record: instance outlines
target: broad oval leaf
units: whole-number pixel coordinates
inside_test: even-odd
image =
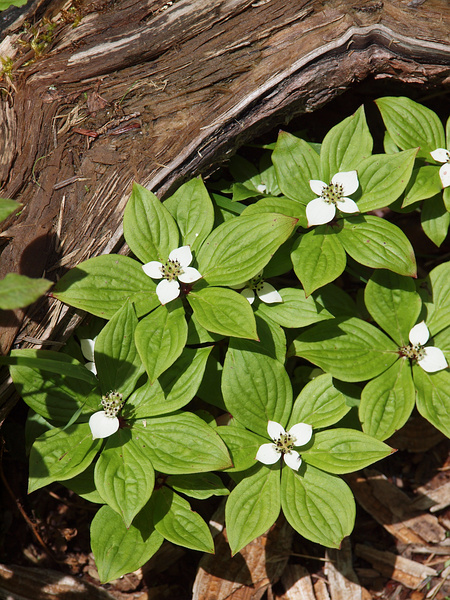
[[[417,408],[420,414],[445,435],[450,439],[450,371],[447,369],[434,373],[426,373],[417,363],[413,367],[413,374],[414,382],[417,392]]]
[[[112,254],[95,257],[83,262],[64,275],[56,285],[53,291],[55,297],[69,305],[86,311],[102,318],[109,319],[129,300],[134,303],[137,315],[141,316],[160,304],[156,292],[156,285],[151,278],[145,274],[140,263],[126,256]]]
[[[314,436],[312,447],[302,452],[302,456],[305,462],[329,473],[340,474],[352,472],[363,468],[387,456],[392,453],[392,449],[381,441],[357,430],[342,428],[337,428],[317,432]]]
[[[434,268],[429,274],[429,278],[432,294],[432,303],[427,305],[427,317],[426,322],[430,331],[435,334],[449,326],[450,326],[450,262],[446,262]]]
[[[347,253],[355,260],[365,266],[376,268],[384,268],[403,275],[416,277],[416,263],[413,249],[406,235],[397,227],[384,219],[370,215],[347,217],[342,220],[343,227],[339,233],[339,239]]]
[[[88,467],[101,447],[102,440],[93,440],[88,423],[73,425],[65,429],[53,429],[46,432],[35,441],[31,449],[29,464],[29,481],[28,492],[30,493],[55,481],[62,481],[73,478]]]
[[[287,468],[283,469],[281,484],[281,500],[283,513],[290,524],[300,535],[313,542],[332,548],[339,548],[343,538],[351,533],[354,525],[356,510],[355,503],[352,492],[345,482],[340,478],[315,468],[309,464],[301,467],[301,472],[297,473]]]
[[[157,552],[163,541],[163,536],[154,529],[151,513],[147,505],[135,519],[134,523],[127,529],[120,515],[107,505],[100,508],[94,517],[91,524],[91,544],[101,583],[106,583],[138,569],[144,564]]]
[[[179,246],[179,232],[175,221],[167,209],[153,193],[139,184],[134,182],[130,198],[125,208],[123,221],[124,237],[131,250],[144,264],[154,260],[164,263],[168,258],[170,252]]]
[[[267,443],[267,438],[258,435],[245,429],[242,425],[231,425],[227,426],[218,426],[215,431],[220,435],[229,450],[233,466],[227,469],[227,472],[235,472],[244,471],[255,465],[256,460],[256,455],[259,448],[262,444]]]
[[[340,122],[327,133],[322,143],[320,155],[321,179],[327,184],[331,182],[331,178],[339,172],[344,172],[356,169],[360,163],[364,159],[371,155],[373,145],[373,141],[365,117],[364,108],[362,105],[354,114]]]
[[[301,236],[298,242],[294,246],[291,256],[294,270],[308,296],[317,289],[333,281],[342,274],[346,265],[346,256],[339,237],[335,231],[328,226],[319,226]]]
[[[253,431],[266,437],[268,421],[272,420],[285,425],[291,411],[292,403],[292,387],[284,366],[278,361],[266,355],[245,350],[241,351],[234,348],[230,345],[226,355],[222,377],[222,390],[224,401],[228,411],[241,423]]]
[[[278,291],[284,302],[279,303],[267,304],[261,303],[258,307],[256,313],[260,313],[268,317],[283,327],[292,328],[305,327],[309,325],[333,318],[333,316],[322,306],[318,304],[312,296],[307,297],[304,290],[293,288],[285,288]]]
[[[315,196],[310,187],[309,182],[310,180],[319,178],[319,170],[320,160],[318,155],[309,143],[290,134],[282,131],[279,134],[272,157],[279,187],[284,195],[305,204]]]
[[[388,206],[394,202],[401,194],[405,189],[410,179],[415,159],[417,153],[417,149],[406,150],[406,151],[388,155],[383,154],[371,156],[362,162],[358,168],[358,176],[362,191],[362,196],[357,202],[360,212],[367,212]]]
[[[15,273],[8,273],[0,282],[0,309],[5,310],[15,309],[28,306],[33,303],[48,291],[53,284],[53,282],[46,279],[31,278],[26,276]]]
[[[281,508],[280,491],[280,470],[279,465],[270,468],[264,465],[256,465],[249,473],[233,490],[227,500],[225,508],[225,520],[228,539],[233,556],[256,538],[266,532],[275,522],[278,517]]]
[[[247,300],[241,295],[235,291],[226,288],[214,287],[207,287],[198,291],[189,293],[187,297],[190,305],[199,324],[207,330],[217,334],[234,337],[252,339],[258,340],[258,337],[253,310]]]
[[[347,406],[345,397],[338,389],[334,387],[331,375],[327,374],[323,374],[315,378],[305,386],[295,401],[293,407],[291,416],[288,425],[288,429],[297,423],[306,423],[312,426],[314,429],[319,428],[327,427],[336,423],[350,410],[350,406]]]
[[[187,326],[184,309],[180,299],[159,307],[140,321],[135,330],[135,344],[150,381],[152,384],[168,368],[172,365],[181,354],[185,345],[187,337]]]
[[[224,469],[231,467],[231,461],[225,445],[217,433],[199,417],[189,412],[183,412],[161,417],[154,417],[136,421],[132,428],[133,439],[140,444],[143,451],[147,454],[155,469],[166,474],[177,474],[198,473]]]
[[[406,423],[415,405],[415,391],[408,359],[399,359],[389,369],[368,383],[362,391],[359,409],[359,416],[364,432],[380,440],[385,440]]]
[[[422,229],[429,239],[439,248],[445,240],[448,233],[450,222],[450,214],[447,210],[443,202],[441,193],[436,195],[436,196],[426,199],[422,205],[421,220]]]
[[[149,499],[153,491],[155,476],[152,464],[147,455],[136,441],[131,438],[131,432],[127,429],[121,429],[108,438],[105,447],[101,453],[95,467],[95,484],[98,491],[105,502],[123,518],[126,527],[130,526],[137,513],[142,509]]]
[[[193,178],[184,184],[171,196],[166,200],[163,205],[172,215],[176,221],[180,230],[182,239],[182,245],[189,245],[194,253],[198,249],[204,240],[211,231],[214,223],[214,208],[206,188],[201,178]]]
[[[410,180],[406,189],[402,205],[402,209],[421,200],[433,197],[441,192],[442,186],[439,176],[439,166],[428,165],[426,166],[422,166],[413,170]]]
[[[290,353],[304,358],[315,364],[338,379],[345,381],[354,382],[371,379],[388,369],[398,358],[398,346],[383,333],[372,325],[356,318],[342,319],[320,323],[298,336],[293,342]]]
[[[153,509],[153,521],[155,528],[164,538],[173,543],[181,546],[202,552],[214,553],[214,544],[212,536],[207,524],[200,515],[192,510],[188,501],[184,499],[168,487],[164,486],[153,493],[151,502]]]
[[[190,497],[198,499],[206,499],[215,496],[220,496],[229,495],[229,491],[224,485],[219,476],[212,473],[203,473],[199,474],[179,475],[172,475],[167,478],[166,483],[169,487]]]
[[[204,279],[210,285],[219,285],[230,286],[243,284],[259,273],[269,261],[277,249],[289,238],[297,223],[297,219],[277,213],[262,213],[234,218],[218,226],[206,239],[197,254],[198,268]]]
[[[422,301],[416,290],[414,281],[410,278],[402,276],[387,270],[379,270],[374,273],[365,287],[364,298],[367,309],[373,318],[394,341],[400,346],[409,345],[409,332],[416,323],[422,308]]]

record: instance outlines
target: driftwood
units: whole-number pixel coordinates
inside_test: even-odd
[[[11,271],[57,279],[69,268],[94,255],[114,251],[125,252],[120,220],[134,179],[161,196],[188,177],[208,171],[246,141],[305,112],[311,112],[367,77],[420,85],[431,93],[441,91],[450,85],[450,17],[447,0],[213,0],[123,0],[116,2],[81,0],[37,0],[26,16],[11,26],[0,46],[0,56],[11,59],[3,69],[0,103],[0,195],[21,201],[24,207],[19,217],[10,217],[3,225],[0,277]],[[62,340],[70,320],[66,308],[54,299],[45,298],[27,309],[0,315],[0,350],[7,353],[13,343],[39,346],[42,340]]]

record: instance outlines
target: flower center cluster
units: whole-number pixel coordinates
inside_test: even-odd
[[[289,454],[293,448],[295,444],[295,440],[293,436],[287,432],[282,434],[274,441],[274,445],[277,452],[283,455],[285,454]]]
[[[183,269],[182,269],[179,260],[174,260],[168,259],[167,262],[160,267],[160,270],[162,274],[162,277],[170,281],[174,280],[184,273]]]
[[[399,352],[401,356],[404,356],[412,360],[419,360],[425,357],[425,351],[424,347],[420,344],[410,344],[399,348]]]
[[[122,394],[118,392],[112,391],[106,395],[102,397],[101,403],[105,412],[106,416],[111,418],[115,418],[122,407],[124,403],[122,399]]]
[[[259,291],[263,290],[264,283],[262,274],[259,274],[251,279],[248,283],[249,287],[254,290]]]
[[[343,196],[344,192],[342,184],[338,183],[331,183],[324,188],[321,195],[324,201],[329,204],[336,204]]]

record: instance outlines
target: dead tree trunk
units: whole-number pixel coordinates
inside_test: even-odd
[[[21,215],[4,222],[0,277],[11,271],[56,279],[68,268],[95,254],[124,251],[120,219],[134,179],[160,195],[182,179],[206,171],[214,163],[227,157],[246,140],[301,113],[312,111],[368,76],[424,85],[430,92],[450,85],[450,17],[447,0],[212,0],[122,0],[118,2],[82,0],[38,0],[30,14],[11,27],[0,47],[3,67],[0,103],[0,196],[20,200],[24,206]],[[15,341],[56,340],[68,323],[66,311],[57,300],[45,298],[27,310],[1,314],[0,343],[2,352],[7,352]]]

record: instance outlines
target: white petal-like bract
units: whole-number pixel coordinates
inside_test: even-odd
[[[308,443],[311,439],[313,430],[311,425],[304,423],[299,423],[291,427],[288,432],[295,440],[295,446],[302,446]]]
[[[359,209],[356,203],[351,199],[346,197],[342,197],[341,200],[337,200],[337,207],[341,212],[346,213],[354,213],[359,212]]]
[[[308,223],[308,226],[325,224],[329,222],[334,218],[336,211],[336,206],[332,203],[328,203],[322,198],[317,198],[312,200],[307,204],[306,209],[306,215]]]
[[[254,304],[253,303],[255,299],[255,295],[253,289],[249,288],[244,288],[241,293],[241,295],[247,299],[250,304]]]
[[[429,337],[429,331],[424,321],[422,321],[414,326],[410,331],[409,336],[409,341],[414,345],[424,345],[428,341]]]
[[[269,420],[267,429],[268,433],[272,440],[275,440],[286,433],[285,429],[278,423],[274,421]]]
[[[178,277],[179,280],[184,283],[191,283],[196,281],[202,277],[198,270],[192,267],[184,267],[184,272],[180,275]]]
[[[446,149],[442,148],[438,148],[430,153],[433,159],[438,162],[444,163],[450,161],[450,151]]]
[[[311,189],[317,196],[321,196],[323,191],[327,186],[328,185],[324,182],[320,180],[310,180],[309,182]]]
[[[418,361],[419,366],[427,372],[435,372],[447,368],[448,364],[443,352],[437,347],[432,346],[424,348],[424,356],[420,359]]]
[[[178,248],[170,252],[169,256],[169,260],[174,261],[178,261],[182,268],[188,267],[192,261],[192,255],[191,250],[189,244]]]
[[[449,187],[450,185],[450,163],[446,163],[441,166],[441,167],[439,171],[439,174],[443,188]]]
[[[161,269],[162,265],[163,266],[161,262],[157,261],[151,261],[141,266],[143,270],[149,277],[156,279],[161,279],[163,276]]]
[[[99,439],[107,437],[115,433],[119,428],[119,419],[116,417],[108,417],[105,412],[102,410],[95,413],[91,416],[89,420],[89,424],[93,438],[94,439]]]
[[[95,340],[93,339],[80,339],[80,344],[82,353],[86,360],[90,361],[94,361],[94,352]]]
[[[156,287],[156,293],[162,305],[163,305],[175,299],[179,296],[180,292],[180,286],[178,281],[174,280],[170,281],[164,278]]]
[[[268,304],[280,302],[284,302],[282,298],[278,291],[268,282],[263,282],[261,289],[256,290],[258,296],[264,303]]]
[[[356,170],[345,172],[340,172],[334,175],[331,182],[333,184],[341,184],[344,196],[353,194],[358,188],[359,184]]]
[[[274,444],[270,443],[267,443],[260,446],[256,455],[256,460],[263,463],[268,465],[276,463],[280,459],[281,455],[275,448]]]
[[[298,452],[294,450],[292,450],[288,453],[284,454],[284,461],[288,467],[289,466],[292,469],[296,471],[299,469],[302,463],[302,460]]]

